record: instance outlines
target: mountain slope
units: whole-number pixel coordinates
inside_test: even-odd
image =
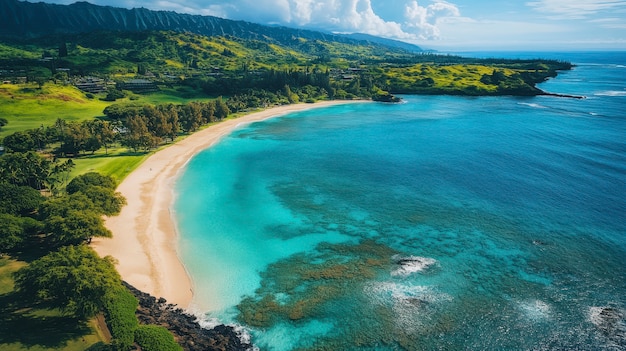
[[[293,29],[284,27],[273,27],[241,21],[235,21],[209,16],[183,14],[167,11],[154,11],[143,8],[126,9],[107,6],[99,6],[84,2],[79,2],[69,5],[61,5],[45,3],[36,3],[14,0],[0,0],[0,35],[14,37],[35,37],[44,35],[80,33],[98,30],[131,31],[158,30],[171,30],[181,32],[189,32],[209,36],[233,36],[245,39],[269,39],[284,45],[288,45],[298,38],[353,44],[384,46],[405,52],[408,44],[411,51],[421,51],[419,47],[409,44],[392,41],[388,41],[383,44],[377,41],[313,31]]]

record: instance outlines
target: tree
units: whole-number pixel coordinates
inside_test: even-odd
[[[0,156],[0,179],[11,184],[29,186],[40,191],[47,179],[51,162],[35,152],[31,151],[25,153],[8,153]]]
[[[116,192],[112,189],[101,186],[90,186],[83,190],[83,193],[88,196],[94,205],[97,212],[109,216],[118,215],[126,202],[125,198],[118,192]]]
[[[38,233],[42,228],[42,224],[38,221],[32,218],[15,216],[10,214],[0,213],[0,253],[8,252],[23,246],[28,237]]]
[[[114,190],[117,185],[115,181],[112,177],[103,175],[99,173],[95,172],[89,172],[78,176],[72,179],[65,189],[69,194],[73,194],[77,192],[81,192],[86,193],[87,188],[91,186],[98,186],[103,187]]]
[[[63,42],[59,45],[58,56],[61,57],[66,57],[68,56],[68,52],[67,45],[65,42]]]
[[[32,298],[42,302],[49,307],[58,308],[79,318],[89,318],[104,308],[107,292],[120,286],[121,279],[115,268],[111,257],[100,258],[92,249],[83,245],[79,246],[65,246],[32,262],[27,266],[15,273],[15,286],[17,290]]]
[[[69,195],[49,198],[39,207],[39,217],[42,221],[52,216],[66,217],[70,211],[90,211],[95,212],[97,211],[95,206],[88,196],[81,192],[80,192]]]
[[[48,187],[52,194],[56,196],[61,184],[66,184],[68,180],[70,172],[75,166],[74,162],[70,159],[68,159],[64,162],[60,162],[57,160],[54,161],[47,180]]]
[[[157,139],[149,132],[146,117],[139,115],[135,115],[127,118],[125,125],[127,132],[122,141],[122,145],[132,148],[135,152],[141,149],[147,150],[157,146]]]
[[[95,136],[99,139],[102,145],[105,149],[105,154],[108,154],[108,149],[111,144],[115,141],[116,133],[114,127],[110,122],[106,121],[95,120],[93,127],[93,132]]]
[[[47,234],[47,238],[56,246],[75,245],[90,241],[92,237],[111,237],[112,233],[106,228],[100,215],[95,211],[91,211],[85,210],[81,211],[77,210],[70,210],[63,216],[54,215],[44,219],[44,229]]]
[[[211,123],[216,121],[215,114],[215,103],[211,101],[210,101],[201,105],[202,114],[204,123]]]
[[[0,117],[0,130],[2,130],[2,127],[6,126],[8,124],[8,120],[6,118]]]
[[[192,132],[198,129],[202,124],[202,109],[198,104],[192,103],[181,106],[178,115],[179,115],[182,127],[186,132]]]
[[[36,149],[36,142],[29,133],[22,131],[18,131],[5,137],[2,142],[5,148],[10,151],[15,152],[25,152],[32,151]]]
[[[177,137],[181,127],[180,124],[178,114],[178,110],[175,105],[171,104],[166,105],[160,105],[159,108],[161,109],[162,113],[166,118],[169,125],[169,132],[166,136],[172,141]]]
[[[47,238],[56,246],[82,243],[89,240],[93,237],[111,237],[111,233],[104,225],[101,215],[118,213],[125,201],[123,197],[109,189],[104,187],[93,186],[88,189],[100,189],[93,191],[93,195],[88,193],[78,192],[68,195],[50,198],[44,202],[40,208],[40,218],[44,222]]]
[[[44,198],[39,191],[27,186],[21,186],[5,183],[0,183],[0,212],[2,212],[18,216],[24,216],[29,215],[36,211],[43,202]]]
[[[221,120],[227,117],[230,113],[230,112],[227,105],[226,104],[223,100],[221,96],[215,100],[215,115],[218,120]]]
[[[62,144],[57,150],[57,152],[67,155],[69,154],[76,155],[83,151],[87,150],[87,146],[92,136],[86,124],[80,123],[67,123],[64,127],[64,131],[62,135]],[[93,149],[93,145],[90,145],[89,149]]]

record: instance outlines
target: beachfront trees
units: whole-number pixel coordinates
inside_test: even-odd
[[[223,100],[221,96],[215,100],[215,117],[219,120],[225,119],[230,113],[230,111],[227,105]]]
[[[181,125],[184,131],[189,132],[193,132],[197,130],[201,126],[203,121],[202,114],[202,109],[200,105],[196,103],[189,103],[181,106],[178,114],[180,119]]]
[[[77,317],[82,318],[93,316],[104,307],[107,292],[121,285],[121,279],[114,266],[113,259],[109,257],[101,258],[89,247],[81,245],[79,246],[65,246],[38,259],[16,272],[15,277],[16,290],[33,299],[49,307],[58,308]]]
[[[122,139],[122,145],[132,148],[135,152],[141,149],[147,150],[157,146],[157,140],[150,132],[147,125],[147,120],[145,116],[139,115],[134,115],[127,118],[125,125],[127,131]]]
[[[114,199],[105,200],[99,199],[100,195],[92,199],[92,196],[81,192],[71,194],[48,199],[41,207],[40,211],[40,215],[45,227],[46,238],[52,246],[58,247],[58,246],[79,244],[89,240],[93,237],[111,237],[111,233],[105,226],[101,216],[106,212],[113,213],[117,209],[117,205],[116,201],[122,201],[120,208],[123,204],[123,198],[119,196],[120,200]],[[107,206],[111,206],[113,210],[102,208]]]
[[[45,230],[52,244],[56,246],[71,245],[77,245],[88,241],[93,237],[111,237],[112,233],[106,228],[100,215],[94,211],[82,211],[70,210],[65,213],[65,216],[54,215],[49,217],[44,220]]]

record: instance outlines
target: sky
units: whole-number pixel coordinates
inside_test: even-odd
[[[626,50],[626,1],[610,0],[418,0],[212,0],[87,0],[94,4],[128,8],[142,7],[154,10],[165,10],[191,14],[216,16],[235,20],[345,33],[364,33],[414,43],[426,49],[449,51],[498,50],[550,51],[559,50],[599,50],[603,49]],[[69,4],[76,0],[43,0],[50,3]]]

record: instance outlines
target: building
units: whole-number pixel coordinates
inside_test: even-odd
[[[117,88],[121,90],[129,90],[135,93],[141,93],[157,91],[159,90],[155,82],[145,79],[132,79],[126,81],[117,83]]]

